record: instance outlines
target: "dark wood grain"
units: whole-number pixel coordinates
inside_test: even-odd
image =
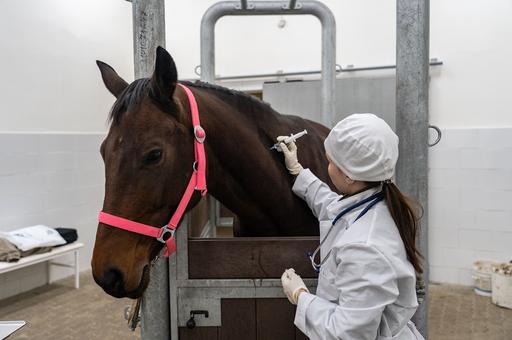
[[[287,299],[271,298],[267,299],[256,299],[257,340],[266,340],[287,339],[292,340],[296,339],[294,322],[295,308]]]
[[[294,268],[296,272],[304,278],[316,278],[317,275],[312,268],[306,253],[315,249],[319,242],[317,237],[281,237],[277,238],[257,237],[241,238],[206,239],[190,238],[188,243],[189,257],[189,278],[194,279],[276,278],[280,278],[285,268]]]
[[[185,327],[179,327],[179,340],[218,340],[218,327],[197,327],[193,329],[189,329]]]
[[[221,303],[222,315],[222,325],[219,330],[219,340],[233,340],[237,339],[244,340],[256,340],[256,303],[255,299],[222,299]]]

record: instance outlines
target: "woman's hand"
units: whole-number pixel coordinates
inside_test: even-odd
[[[293,268],[285,270],[281,278],[282,283],[284,292],[291,303],[297,305],[300,293],[305,292],[309,293],[309,290],[308,290],[300,276],[296,274]]]
[[[283,152],[285,159],[285,165],[289,172],[293,175],[298,175],[303,169],[302,165],[298,162],[297,151],[297,145],[293,142],[286,144],[283,141],[289,136],[279,136],[276,141],[280,142],[278,150],[279,152]]]

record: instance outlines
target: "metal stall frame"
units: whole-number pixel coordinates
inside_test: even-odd
[[[215,83],[215,26],[218,20],[225,16],[288,15],[312,15],[318,18],[322,27],[322,63],[321,72],[322,122],[329,127],[334,124],[333,119],[335,112],[336,56],[336,24],[334,16],[330,9],[322,3],[317,1],[302,1],[298,2],[293,1],[255,1],[251,2],[243,1],[225,1],[214,4],[206,11],[201,20],[200,39],[201,80],[210,83]],[[209,218],[210,222],[206,234],[215,238],[217,225],[230,225],[223,222],[220,216],[220,202],[209,196]]]
[[[424,257],[423,264],[423,282],[425,282],[425,297],[418,309],[413,319],[422,335],[427,338],[428,285],[429,279],[428,256],[428,171],[428,134],[429,124],[428,120],[429,76],[429,0],[397,0],[397,25],[396,32],[397,36],[396,59],[396,129],[400,139],[399,151],[400,155],[397,166],[396,179],[402,191],[419,201],[423,209],[423,213],[419,235],[419,248]]]
[[[247,3],[247,1],[224,1],[212,5],[205,13],[201,21],[200,45],[201,55],[201,80],[206,82],[215,83],[215,26],[218,20],[224,16],[284,15],[313,15],[320,20],[322,27],[322,88],[321,92],[322,98],[322,120],[326,126],[332,126],[335,107],[336,50],[336,25],[334,16],[330,9],[322,3],[317,1],[289,1],[256,1]]]
[[[397,129],[401,139],[400,148],[401,157],[397,169],[397,181],[405,192],[418,199],[427,212],[428,166],[427,142],[428,138],[428,63],[429,0],[397,0]],[[332,122],[325,117],[332,117],[334,110],[334,101],[335,57],[327,55],[326,50],[335,46],[335,25],[334,16],[323,4],[314,1],[294,2],[266,2],[262,4],[244,1],[238,2],[222,2],[212,6],[203,19],[213,27],[218,19],[224,15],[263,15],[276,13],[266,13],[261,6],[269,6],[271,10],[280,10],[279,14],[312,14],[318,17],[322,23],[322,74],[323,78],[322,97],[324,101],[323,114],[324,121],[330,126]],[[170,257],[170,268],[167,276],[167,261],[160,259],[152,270],[151,282],[144,296],[142,307],[142,339],[168,339],[171,333],[173,339],[177,339],[178,318],[177,311],[178,301],[176,284],[178,275],[183,278],[184,273],[178,274],[178,254]],[[136,78],[147,76],[153,67],[155,46],[165,45],[164,12],[164,0],[133,0],[134,52]],[[213,82],[215,65],[213,28],[208,43],[205,39],[208,35],[202,34],[205,27],[202,21],[201,36],[201,48],[202,80]],[[425,301],[420,307],[415,317],[420,332],[427,338],[427,313],[428,289]],[[420,236],[420,249],[427,260],[427,220],[424,214]],[[178,232],[178,243],[186,246],[186,227]],[[237,283],[255,292],[250,295],[256,295],[255,282],[246,282],[242,280]],[[424,281],[428,283],[428,262],[424,261]],[[261,281],[258,286],[275,287],[276,282],[265,282]],[[416,159],[414,163],[405,164],[405,159]],[[334,30],[327,29],[331,21]],[[170,291],[170,312],[168,307],[169,298]],[[169,287],[169,277],[173,284]],[[221,7],[227,12],[222,14]],[[308,11],[312,13],[298,13]]]
[[[165,46],[165,15],[164,0],[132,0],[133,35],[134,49],[134,67],[135,79],[146,77],[150,77],[153,72],[156,54],[156,48],[159,46]],[[167,258],[160,256],[153,264],[150,274],[150,282],[143,296],[141,306],[141,337],[144,339],[168,339],[169,329],[168,321],[169,319],[169,289],[168,272],[169,268]]]

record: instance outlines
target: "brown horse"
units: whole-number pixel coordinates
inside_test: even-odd
[[[246,94],[201,82],[187,83],[198,101],[201,123],[207,134],[205,145],[207,161],[207,182],[209,193],[237,215],[238,221],[235,236],[277,236],[318,235],[318,223],[305,202],[291,192],[293,178],[285,168],[282,154],[268,150],[278,136],[307,129],[309,134],[298,141],[299,157],[302,164],[332,186],[328,178],[323,142],[329,131],[326,127],[298,117],[278,114],[268,105]],[[177,85],[177,71],[173,59],[164,49],[158,47],[154,73],[151,78],[139,79],[128,85],[110,66],[102,62],[97,62],[106,87],[117,99],[110,113],[111,123],[110,131],[101,146],[101,154],[104,160],[106,178],[103,211],[132,220],[155,226],[165,225],[175,210],[190,178],[194,158],[193,143],[194,139],[188,101],[184,91]],[[154,239],[99,223],[92,261],[92,270],[95,281],[109,294],[116,297],[140,297],[147,285],[150,263],[163,245]],[[186,209],[192,209],[201,198],[197,191]]]

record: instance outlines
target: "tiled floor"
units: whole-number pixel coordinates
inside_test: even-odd
[[[474,294],[471,288],[463,286],[453,285],[430,285],[429,326],[429,339],[438,340],[512,340],[512,310],[499,307],[491,303],[490,297],[484,297]]]
[[[140,339],[140,331],[132,332],[128,329],[124,316],[124,306],[132,303],[130,299],[116,299],[107,295],[95,284],[89,271],[81,274],[81,287],[76,291],[73,287],[73,278],[65,279],[43,287],[38,288],[26,293],[0,301],[0,320],[24,320],[28,323],[12,337],[12,339],[65,340],[69,339],[86,340],[99,339],[103,340],[132,339]]]
[[[5,300],[0,301],[0,320],[12,320],[21,319],[27,321],[27,325],[11,338],[15,339],[63,340],[68,339],[140,339],[140,331],[132,332],[128,330],[123,315],[124,306],[131,303],[128,299],[115,299],[105,294],[93,281],[90,273],[82,273],[81,278],[81,289],[74,290],[72,278],[63,280]],[[429,314],[429,339],[434,340],[512,340],[512,310],[500,308],[490,303],[490,299],[475,295],[470,288],[452,285],[430,285],[431,299]]]

